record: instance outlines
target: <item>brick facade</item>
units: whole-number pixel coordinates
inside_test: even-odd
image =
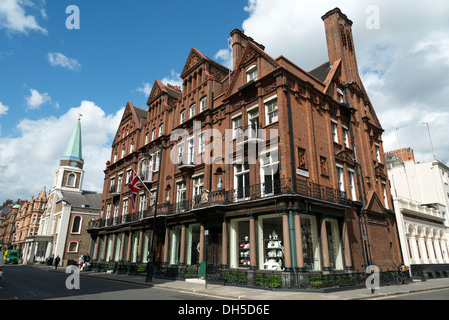
[[[382,129],[358,73],[350,20],[337,8],[323,16],[329,53],[329,61],[308,73],[283,56],[274,59],[265,52],[263,46],[237,29],[231,32],[234,64],[232,72],[192,47],[181,75],[182,89],[155,81],[145,110],[127,104],[106,168],[102,204],[103,218],[91,223],[89,230],[93,239],[91,252],[96,260],[146,262],[150,252],[154,218],[156,213],[155,245],[155,262],[182,265],[196,264],[206,259],[204,231],[209,230],[207,257],[213,264],[237,268],[315,271],[362,270],[369,264],[375,264],[382,269],[392,269],[402,261],[400,253],[382,145]],[[128,199],[127,172],[134,169],[146,185],[136,197],[136,206],[133,210]],[[134,142],[133,152],[129,152],[129,145]],[[122,185],[117,193],[118,180]]]

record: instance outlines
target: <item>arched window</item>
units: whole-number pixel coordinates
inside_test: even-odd
[[[79,243],[75,241],[73,241],[69,243],[68,248],[68,252],[78,252],[78,249]]]
[[[348,45],[350,52],[353,52],[353,46],[351,36],[348,30],[346,37],[347,37]]]
[[[346,37],[343,25],[340,25],[340,29],[342,41],[344,47],[346,48],[347,46]]]
[[[66,186],[71,187],[75,187],[75,185],[76,175],[74,173],[70,173],[68,176]]]
[[[81,224],[82,220],[81,216],[75,216],[73,219],[72,224],[72,228],[71,233],[81,233]]]

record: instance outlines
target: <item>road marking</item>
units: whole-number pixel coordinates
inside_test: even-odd
[[[443,290],[447,290],[447,288],[437,288],[435,289],[423,290],[419,291],[415,291],[413,290],[407,293],[402,293],[390,295],[385,294],[384,296],[370,299],[371,300],[379,300],[392,298],[406,296],[420,294],[431,292],[441,291]]]

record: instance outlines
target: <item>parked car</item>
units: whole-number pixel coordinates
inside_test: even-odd
[[[4,256],[2,251],[0,249],[0,281],[3,275],[4,260]]]

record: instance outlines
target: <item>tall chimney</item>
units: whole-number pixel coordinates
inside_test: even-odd
[[[341,59],[342,63],[342,82],[348,83],[353,81],[361,84],[358,69],[353,38],[352,29],[353,22],[344,14],[343,14],[339,8],[335,8],[324,15],[322,18],[323,22],[324,20],[329,59],[329,62],[332,66],[337,61]]]

